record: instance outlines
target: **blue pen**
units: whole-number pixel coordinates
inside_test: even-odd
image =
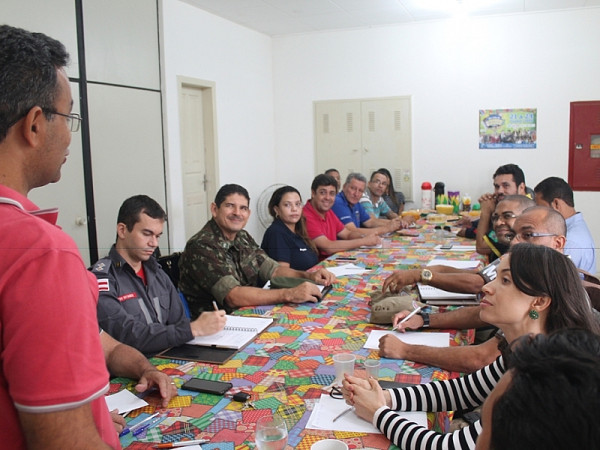
[[[119,437],[122,437],[136,429],[143,424],[157,416],[159,414],[158,412],[154,414],[141,421],[133,426],[124,428],[119,434]]]
[[[137,436],[143,432],[147,429],[156,425],[163,419],[159,417],[159,418],[138,428],[135,428],[132,432],[133,436]]]

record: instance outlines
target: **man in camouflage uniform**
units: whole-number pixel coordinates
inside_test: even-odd
[[[324,285],[329,285],[335,280],[335,276],[323,268],[310,273],[282,266],[268,256],[244,229],[250,215],[248,190],[234,183],[222,186],[211,206],[212,219],[195,235],[188,241],[180,259],[180,279],[179,288],[186,295],[192,314],[207,310],[213,310],[213,300],[228,312],[243,306],[284,303],[301,303],[309,301],[316,302],[321,298],[320,290],[314,283],[304,282],[292,288],[274,289],[262,289],[263,284],[275,277],[303,278]]]

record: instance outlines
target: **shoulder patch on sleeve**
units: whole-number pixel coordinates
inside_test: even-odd
[[[107,278],[103,279],[98,279],[98,288],[100,292],[105,291],[109,291],[110,289],[109,283],[109,279]]]

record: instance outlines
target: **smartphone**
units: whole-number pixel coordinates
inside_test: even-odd
[[[454,244],[443,244],[445,245],[441,245],[440,248],[442,250],[448,250],[452,249],[453,245]]]
[[[221,395],[225,394],[228,390],[232,388],[232,384],[228,382],[215,381],[196,378],[192,378],[183,384],[181,388],[187,390],[213,394],[217,395]]]

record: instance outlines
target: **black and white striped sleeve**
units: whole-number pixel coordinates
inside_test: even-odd
[[[505,370],[504,362],[501,355],[495,362],[478,371],[460,378],[397,389],[390,390],[392,404],[392,408],[382,407],[376,412],[372,423],[378,428],[396,445],[403,449],[411,450],[424,449],[444,450],[467,449],[474,449],[477,437],[481,431],[481,426],[479,422],[450,434],[442,434],[429,430],[403,418],[400,411],[434,411],[432,412],[463,410],[481,405],[501,377]]]

